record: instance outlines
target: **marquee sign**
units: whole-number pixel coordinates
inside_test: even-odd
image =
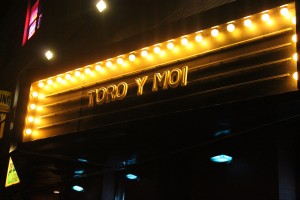
[[[28,141],[98,128],[127,120],[131,120],[173,111],[181,109],[189,109],[195,106],[203,106],[275,94],[297,90],[297,81],[292,77],[297,71],[296,56],[295,13],[294,2],[283,6],[249,16],[193,33],[189,34],[117,56],[32,83],[29,96],[27,113],[24,125],[24,141]]]
[[[121,100],[125,98],[128,90],[128,83],[124,82],[121,82],[116,85],[115,84],[109,85],[105,87],[101,87],[97,89],[91,90],[88,92],[89,100],[89,106],[94,106],[95,104],[100,105],[104,103],[108,103],[117,100]],[[175,88],[180,85],[185,87],[187,84],[187,79],[188,67],[184,67],[181,69],[177,68],[170,70],[164,71],[163,74],[157,73],[153,74],[152,85],[152,91],[158,91],[158,89],[162,89]],[[144,76],[141,78],[136,78],[135,81],[137,88],[137,95],[143,95],[144,86],[149,76]]]

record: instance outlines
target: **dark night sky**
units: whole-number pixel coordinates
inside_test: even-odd
[[[1,1],[0,12],[0,21],[2,21],[2,20],[5,16],[9,14],[11,8],[14,4],[17,1],[15,0],[6,0],[2,2]]]

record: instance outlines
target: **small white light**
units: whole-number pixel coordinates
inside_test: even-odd
[[[33,122],[34,121],[34,117],[30,116],[30,118],[29,116],[27,120],[29,121],[27,122]]]
[[[85,73],[86,74],[90,74],[91,72],[91,70],[88,66],[87,69],[86,67],[84,71]]]
[[[98,63],[95,67],[96,71],[101,71],[102,69],[102,68]]]
[[[292,41],[295,42],[297,42],[297,34],[294,34],[292,37]]]
[[[69,80],[72,78],[71,74],[69,73],[68,72],[65,76],[66,79]]]
[[[298,80],[298,72],[296,72],[293,74],[293,78],[296,80]]]
[[[134,61],[136,57],[135,54],[131,53],[129,56],[129,60],[132,61]]]
[[[36,108],[36,104],[32,104],[29,106],[31,110],[37,109]]]
[[[154,49],[154,53],[158,54],[160,51],[161,50],[159,46],[155,46]]]
[[[262,16],[262,20],[266,22],[270,20],[270,17],[268,13],[263,13]]]
[[[171,41],[170,40],[167,44],[167,48],[171,50],[172,49],[174,48],[174,43]]]
[[[283,9],[282,7],[280,11],[281,15],[286,16],[288,16],[289,12],[289,11],[287,7],[283,7]]]
[[[75,71],[75,76],[78,77],[81,75],[81,72],[78,70]]]
[[[39,82],[38,85],[41,89],[42,88],[45,86],[44,82]]]
[[[293,54],[293,59],[294,61],[298,61],[298,54],[296,53]]]
[[[235,28],[234,24],[228,24],[227,27],[228,32],[232,32],[236,29]]]
[[[52,79],[48,79],[47,82],[48,85],[52,85],[53,83]]]
[[[117,62],[117,63],[121,65],[121,63],[122,65],[124,61],[122,57],[118,57]]]
[[[146,57],[148,54],[147,50],[145,48],[143,51],[142,49],[141,55],[144,57]]]
[[[63,81],[62,77],[60,76],[59,75],[56,79],[57,82],[60,83]]]
[[[96,5],[96,6],[100,13],[101,12],[105,10],[107,6],[105,2],[103,1],[105,0],[100,0]]]
[[[49,49],[45,54],[46,58],[49,60],[53,58],[53,54]]]
[[[32,92],[32,96],[34,97],[38,97],[38,92]]]
[[[296,24],[296,16],[292,17],[292,22],[295,26]]]
[[[188,44],[188,39],[185,37],[184,36],[181,40],[181,44],[185,46],[186,45]]]
[[[219,34],[219,33],[218,29],[215,28],[211,30],[211,34],[213,37],[217,37]]]
[[[112,67],[112,62],[110,60],[106,62],[106,65],[108,68]]]
[[[28,135],[32,134],[32,130],[30,129],[26,129],[25,133]]]
[[[54,190],[53,193],[55,194],[59,194],[61,192],[57,190]]]
[[[248,18],[244,20],[244,24],[246,27],[250,27],[252,24],[252,23],[251,19]]]
[[[199,33],[198,33],[195,38],[195,39],[197,42],[201,42],[203,39],[202,35]]]

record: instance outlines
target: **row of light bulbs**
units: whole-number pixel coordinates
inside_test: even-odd
[[[94,74],[91,66],[88,66],[83,69],[85,70],[78,69],[74,71],[72,77],[72,72],[69,72],[64,75],[59,75],[56,77],[49,78],[48,80],[41,81],[37,84],[40,88],[44,88],[46,85],[46,89],[53,85],[55,80],[58,83],[66,83],[66,81],[71,81],[75,82],[78,77],[83,78],[83,74],[90,75]],[[104,66],[110,68],[114,65],[113,60],[117,60],[115,64],[122,65],[125,61],[126,56],[119,56],[115,59],[111,58],[103,62],[96,63],[94,69],[99,72],[104,72]],[[290,18],[290,14],[287,6],[283,6],[280,10],[280,14],[285,17]],[[147,47],[140,50],[141,57],[146,58],[150,54],[149,50],[152,47]],[[271,20],[270,14],[266,11],[261,13],[261,17],[262,21],[267,22]],[[236,28],[234,22],[230,22],[226,24],[226,30],[229,32],[234,32],[235,28]],[[152,46],[153,52],[156,54],[160,54],[163,43]],[[204,40],[202,34],[203,30],[196,33],[194,38],[196,42],[201,42]],[[244,26],[248,27],[252,27],[252,22],[251,17],[245,17],[243,22]],[[189,44],[189,36],[182,36],[180,40],[181,45],[185,46]],[[211,29],[210,33],[212,37],[217,37],[220,31],[217,26]],[[167,49],[171,50],[175,48],[174,40],[169,40],[166,44]],[[128,59],[130,62],[134,62],[138,54],[135,52],[133,52],[128,55]],[[296,18],[294,15],[291,19],[293,24],[296,24]],[[297,39],[292,39],[295,40]]]
[[[113,60],[116,60],[116,64],[122,65],[125,61],[125,56],[123,55],[115,58],[108,59],[105,61],[97,63],[94,65],[90,65],[80,69],[53,77],[38,82],[38,87],[41,88],[49,89],[49,87],[59,83],[63,84],[69,81],[76,82],[77,79],[83,79],[85,75],[93,75],[95,72],[91,69],[94,68],[97,72],[105,72],[104,63],[107,68],[110,68],[114,66]],[[171,50],[175,48],[175,39],[168,41],[165,43],[157,44],[153,46],[147,47],[135,52],[129,53],[127,57],[130,62],[134,62],[138,56],[137,52],[140,52],[140,56],[143,58],[148,58],[146,57],[150,54],[149,50],[152,49],[154,54],[159,54],[164,44],[167,49]],[[29,116],[27,116],[26,121],[27,127],[40,123],[40,118],[32,115],[41,110],[43,108],[32,102],[29,106]],[[294,16],[291,17],[287,6],[282,6],[280,10],[280,14],[286,18],[290,18],[292,23],[296,25],[296,17]],[[200,32],[196,32],[194,37],[195,41],[199,43],[204,41],[203,35],[203,31],[198,31]],[[261,20],[267,23],[271,20],[270,14],[266,11],[261,13]],[[211,37],[217,37],[221,31],[218,26],[211,28],[210,33]],[[189,39],[192,34],[191,35],[180,37],[180,44],[184,46],[189,45]],[[235,31],[235,22],[230,22],[226,24],[226,30],[231,33]],[[251,16],[243,18],[243,25],[246,27],[251,27],[252,23]],[[32,91],[30,96],[34,99],[33,102],[44,97],[36,91]],[[25,134],[30,135],[34,132],[32,128],[25,128]],[[292,39],[295,43],[297,40],[297,36],[294,34]],[[293,57],[294,61],[298,59],[297,53],[296,52]],[[298,74],[294,74],[294,78],[299,75]]]

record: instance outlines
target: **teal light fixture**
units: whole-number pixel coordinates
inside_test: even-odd
[[[212,162],[221,163],[227,163],[231,162],[233,158],[232,157],[227,155],[221,154],[222,155],[217,155],[210,158]]]

